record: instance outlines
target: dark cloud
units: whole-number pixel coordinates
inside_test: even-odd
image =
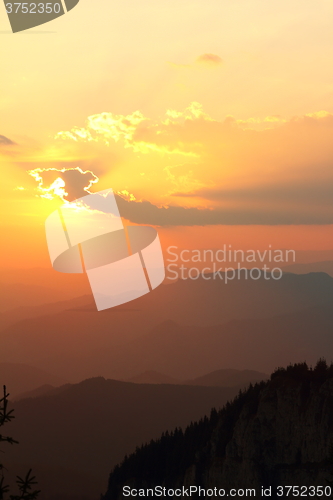
[[[68,195],[63,197],[68,201],[72,201],[78,198],[85,196],[92,185],[98,181],[98,177],[91,171],[83,171],[80,167],[75,168],[61,169],[52,168],[46,169],[37,169],[27,172],[39,182],[39,188],[41,191],[49,189],[56,180],[60,178],[65,183],[64,188]]]
[[[234,225],[288,225],[329,224],[333,224],[333,209],[328,210],[318,214],[316,211],[288,210],[273,208],[265,210],[263,209],[213,209],[186,208],[176,206],[158,207],[147,201],[137,202],[133,201],[129,201],[117,196],[117,201],[120,212],[123,217],[134,223],[161,226],[177,226]]]
[[[65,183],[65,188],[68,193],[67,199],[70,201],[81,197],[87,195],[85,188],[89,188],[91,182],[95,180],[96,178],[93,173],[89,171],[83,173],[78,170],[66,170],[65,172],[61,172],[56,176],[63,179]]]
[[[0,146],[3,145],[14,145],[15,143],[8,138],[2,135],[0,135]]]
[[[248,188],[232,189],[228,190],[224,189],[202,189],[192,193],[178,193],[174,196],[187,197],[196,197],[211,201],[230,202],[244,203],[251,204],[260,202],[263,207],[278,205],[283,209],[284,204],[296,209],[304,207],[315,211],[319,209],[327,210],[332,210],[333,192],[333,179],[328,178],[319,180],[300,180],[299,182],[290,184],[283,184],[265,185]]]

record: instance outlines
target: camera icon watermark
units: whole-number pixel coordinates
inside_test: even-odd
[[[82,273],[86,272],[98,310],[104,310],[133,300],[151,291],[161,284],[165,277],[164,261],[159,237],[155,228],[147,226],[125,226],[121,217],[113,191],[110,189],[82,197],[72,202],[68,202],[50,215],[46,220],[45,225],[48,248],[53,268],[58,271],[66,273]]]

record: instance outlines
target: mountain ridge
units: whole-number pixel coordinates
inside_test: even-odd
[[[121,500],[124,485],[135,491],[144,492],[157,486],[169,489],[196,487],[211,491],[217,488],[228,493],[233,487],[236,491],[235,499],[244,498],[244,489],[253,489],[259,497],[262,488],[272,488],[271,498],[278,499],[278,487],[291,485],[297,488],[321,485],[329,487],[332,495],[333,479],[333,426],[333,365],[328,365],[321,359],[313,370],[303,363],[276,370],[267,382],[261,382],[241,393],[220,411],[212,410],[210,416],[188,426],[185,431],[176,428],[172,433],[164,433],[160,438],[140,447],[131,455],[125,458],[122,463],[114,468],[109,477],[108,489],[102,500]],[[200,498],[196,493],[192,498]]]

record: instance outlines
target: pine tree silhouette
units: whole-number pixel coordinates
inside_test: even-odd
[[[33,488],[37,484],[31,470],[29,470],[24,478],[17,476],[16,483],[18,487],[18,494],[16,495],[10,494],[10,488],[5,483],[4,471],[5,469],[4,465],[0,462],[0,500],[4,500],[7,498],[10,500],[36,500],[40,492],[40,491]],[[11,422],[14,417],[13,410],[8,410],[8,397],[9,395],[6,390],[6,386],[3,386],[3,396],[0,400],[0,429],[7,423]],[[7,443],[12,445],[19,443],[13,437],[0,434],[0,443]]]

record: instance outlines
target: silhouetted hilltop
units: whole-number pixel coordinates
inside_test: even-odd
[[[204,488],[255,488],[259,497],[261,486],[273,488],[272,498],[277,498],[274,489],[279,485],[308,486],[312,485],[333,486],[333,365],[328,366],[321,359],[313,370],[303,363],[276,370],[268,381],[251,386],[220,411],[212,410],[210,416],[188,426],[185,431],[177,429],[170,433],[164,433],[160,439],[138,448],[135,453],[125,458],[120,466],[116,466],[109,478],[109,488],[102,500],[116,500],[122,498],[122,487],[127,484],[133,488],[152,488],[157,485],[172,488],[194,485]]]
[[[10,424],[11,432],[20,443],[19,447],[6,447],[6,466],[19,474],[31,466],[38,479],[39,488],[43,491],[39,500],[94,500],[106,489],[108,474],[114,465],[120,462],[126,454],[130,453],[138,446],[160,436],[162,432],[179,426],[183,427],[209,413],[213,406],[221,407],[237,394],[237,389],[233,388],[138,384],[109,380],[99,377],[73,385],[69,384],[52,390],[43,396],[25,399],[11,403],[10,407],[14,408],[15,418]]]

